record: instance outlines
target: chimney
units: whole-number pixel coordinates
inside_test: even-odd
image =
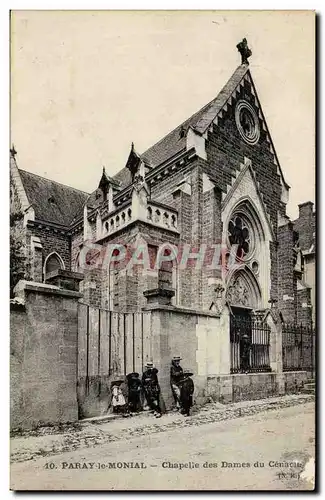
[[[309,201],[298,205],[299,207],[299,218],[297,221],[297,229],[299,233],[299,245],[302,250],[308,250],[313,240],[313,232],[315,231],[313,221],[313,202]]]
[[[298,205],[299,209],[299,219],[310,219],[312,218],[313,210],[313,202],[309,201]]]

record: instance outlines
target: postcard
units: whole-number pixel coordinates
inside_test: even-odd
[[[316,231],[315,182],[315,11],[61,11],[13,10],[11,14],[10,279],[10,486],[11,490],[102,491],[309,491],[315,490],[316,285],[315,274]]]

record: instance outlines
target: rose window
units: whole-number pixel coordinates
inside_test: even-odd
[[[228,228],[228,237],[230,245],[238,245],[236,256],[239,259],[243,259],[250,252],[252,244],[251,237],[251,232],[249,227],[245,221],[241,216],[236,215],[229,221]]]
[[[245,135],[249,138],[255,137],[254,136],[255,128],[255,124],[253,116],[245,109],[242,109],[239,114],[239,121],[243,131]]]
[[[257,143],[259,139],[260,135],[259,120],[257,115],[253,107],[247,102],[242,100],[237,103],[235,111],[235,118],[238,130],[242,138],[249,144],[253,145]]]

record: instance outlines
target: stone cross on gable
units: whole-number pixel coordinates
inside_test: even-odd
[[[16,154],[17,156],[17,150],[16,152],[15,148],[13,143],[11,150],[10,148],[10,153],[13,158],[15,158]]]
[[[244,39],[239,43],[236,46],[241,55],[242,61],[241,63],[244,64],[249,64],[248,59],[252,54],[252,53],[251,49],[249,49],[246,38],[242,38]]]

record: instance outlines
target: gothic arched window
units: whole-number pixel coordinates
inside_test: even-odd
[[[235,214],[230,220],[228,224],[228,237],[230,245],[238,245],[236,255],[238,259],[242,260],[251,252],[253,244],[252,231],[248,222],[245,217],[244,217],[239,214]]]
[[[55,252],[53,252],[46,257],[44,265],[44,275],[45,277],[50,273],[56,270],[65,268],[62,258]]]

